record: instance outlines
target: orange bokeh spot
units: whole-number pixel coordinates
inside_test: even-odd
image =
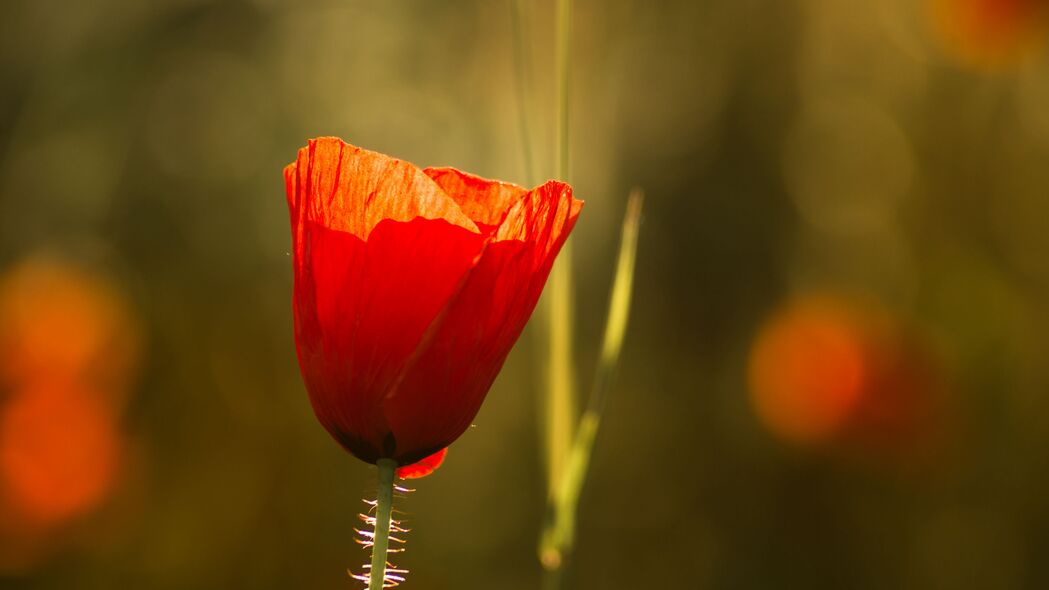
[[[932,0],[932,18],[934,26],[946,48],[963,62],[976,67],[991,69],[1008,65],[1034,50],[1042,44],[1049,27],[1049,3],[1045,0]]]
[[[138,327],[125,300],[115,286],[101,276],[51,258],[33,257],[5,272],[0,281],[0,519],[0,571],[33,567],[66,540],[67,525],[98,507],[110,495],[119,471],[124,444],[118,429],[118,417],[125,403],[139,350]]]
[[[862,340],[846,312],[830,302],[814,300],[804,302],[787,310],[771,320],[760,332],[751,351],[749,374],[752,402],[760,420],[774,433],[790,441],[802,443],[818,442],[832,436],[846,421],[860,398],[866,371]]]
[[[795,300],[770,318],[756,336],[750,355],[749,380],[752,405],[760,422],[777,437],[793,443],[810,446],[821,445],[863,454],[874,459],[888,459],[900,466],[927,464],[940,446],[946,425],[944,376],[923,339],[898,318],[878,306],[829,295],[816,294]]]
[[[76,381],[111,395],[122,394],[136,357],[138,339],[122,298],[103,281],[64,265],[42,260],[31,260],[10,271],[0,285],[0,380],[14,388],[57,378]]]
[[[119,462],[120,445],[113,412],[101,402],[99,396],[75,388],[47,386],[14,392],[0,413],[0,481],[6,502],[18,521],[28,525],[47,526],[78,516],[99,504],[111,487]]]

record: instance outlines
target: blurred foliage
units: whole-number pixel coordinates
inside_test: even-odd
[[[570,587],[585,589],[634,587],[640,571],[659,571],[668,588],[1037,588],[1049,586],[1049,361],[1049,56],[1044,46],[1046,6],[1043,0],[703,1],[574,3],[571,129],[573,185],[588,203],[574,235],[579,375],[589,375],[597,361],[623,197],[634,184],[647,192],[631,326],[582,497]],[[509,7],[503,2],[207,0],[9,0],[0,23],[0,276],[9,285],[42,259],[69,278],[37,290],[41,343],[87,362],[89,378],[33,380],[32,388],[11,377],[0,382],[0,504],[9,516],[16,490],[44,489],[55,526],[0,532],[0,586],[7,588],[345,588],[365,556],[351,541],[360,496],[373,493],[375,472],[342,452],[314,421],[298,374],[291,331],[289,235],[280,171],[308,137],[329,134],[424,165],[451,165],[490,177],[524,182]],[[540,338],[526,333],[469,432],[454,445],[443,467],[400,504],[413,528],[404,565],[412,588],[536,588],[540,577],[534,554],[546,497],[538,431]],[[905,436],[888,437],[872,414],[831,436],[791,437],[772,416],[826,420],[826,389],[900,404],[935,393],[915,423],[938,429],[916,469]],[[530,5],[533,146],[553,146],[553,1]],[[2,447],[13,438],[65,467],[88,492],[18,486],[11,473],[37,473],[44,460],[8,459]],[[877,387],[837,390],[841,359],[897,359]],[[795,367],[764,390],[749,372],[769,333],[778,333],[769,372]],[[817,318],[814,345],[804,315],[808,298],[838,302]],[[75,357],[77,346],[104,332],[104,356]],[[3,315],[4,355],[23,337]],[[553,170],[553,150],[536,149],[536,170]],[[802,313],[798,332],[781,327],[792,310]],[[892,453],[866,454],[888,439]],[[97,383],[111,383],[113,397],[98,394]]]

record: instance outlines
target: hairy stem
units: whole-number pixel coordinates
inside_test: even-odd
[[[369,578],[368,590],[380,590],[384,587],[392,510],[393,496],[393,486],[397,463],[391,459],[380,459],[377,464],[378,468],[378,487],[374,533],[374,540]]]

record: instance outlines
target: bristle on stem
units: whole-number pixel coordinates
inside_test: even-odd
[[[405,580],[408,570],[398,568],[387,561],[387,554],[403,552],[405,548],[401,547],[391,549],[389,545],[391,541],[401,545],[405,543],[404,539],[393,536],[389,533],[406,533],[410,530],[403,527],[401,521],[392,518],[393,512],[392,504],[395,490],[399,494],[404,494],[413,490],[393,485],[397,464],[392,459],[381,459],[378,463],[378,492],[376,501],[363,500],[368,507],[367,512],[359,514],[359,518],[368,528],[354,529],[357,534],[356,543],[372,550],[371,563],[364,566],[364,571],[359,574],[350,573],[350,577],[365,583],[368,590],[377,590],[396,587]]]

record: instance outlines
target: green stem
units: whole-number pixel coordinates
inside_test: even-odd
[[[546,523],[541,537],[539,550],[541,562],[546,570],[543,587],[547,590],[557,590],[563,586],[564,563],[574,548],[577,509],[582,489],[586,479],[597,433],[612,380],[618,365],[629,315],[636,257],[637,241],[644,193],[636,188],[630,195],[624,218],[616,271],[613,283],[601,352],[588,404],[581,418],[565,467],[550,498]]]
[[[562,569],[559,567],[555,569],[544,568],[541,580],[541,590],[561,590],[564,585],[565,581],[562,575]]]
[[[573,359],[574,344],[573,323],[574,289],[571,272],[571,240],[564,245],[549,279],[550,302],[547,316],[550,340],[548,350],[547,416],[548,440],[548,510],[556,521],[560,506],[559,494],[568,465],[573,444],[576,415],[575,382]],[[569,181],[570,155],[569,119],[570,93],[571,22],[572,0],[556,0],[556,31],[555,72],[557,99],[556,110],[555,178],[565,182]],[[553,526],[547,525],[540,540],[540,559],[546,571],[544,575],[544,589],[553,590],[560,588],[563,583],[562,553],[548,550],[552,546],[561,548],[563,544],[552,539]]]
[[[569,86],[570,78],[570,62],[571,50],[570,45],[572,4],[571,0],[557,0],[557,37],[555,70],[557,78],[557,153],[556,168],[555,175],[559,180],[566,181],[569,174],[569,124],[570,90]]]
[[[547,417],[548,439],[548,492],[553,495],[565,466],[574,435],[574,425],[576,420],[575,381],[573,360],[574,342],[573,318],[574,288],[571,271],[572,263],[571,239],[563,246],[549,278],[548,328],[550,340],[548,348]],[[555,178],[567,182],[569,178],[569,116],[570,88],[569,83],[571,20],[571,0],[557,0],[555,71],[557,88]]]
[[[368,590],[382,590],[385,581],[393,498],[393,486],[397,463],[391,459],[381,459],[377,462],[378,472],[378,486],[376,514]]]
[[[547,442],[548,493],[552,496],[557,488],[559,476],[563,472],[572,443],[577,412],[575,388],[575,373],[573,361],[573,288],[570,263],[569,243],[565,243],[550,276],[547,315],[549,341],[547,348],[547,394],[545,415]]]
[[[531,70],[531,61],[529,57],[529,49],[525,42],[529,37],[524,5],[524,0],[510,0],[510,9],[513,40],[516,85],[518,104],[518,121],[525,175],[525,185],[531,187],[536,184],[537,178],[531,132],[530,100],[532,87],[530,74]]]

